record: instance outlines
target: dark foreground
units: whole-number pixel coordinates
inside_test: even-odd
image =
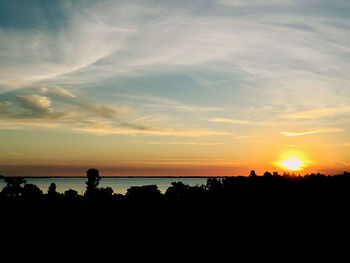
[[[263,176],[256,176],[254,172],[248,177],[207,178],[207,185],[191,186],[178,182],[174,182],[163,195],[156,185],[147,185],[140,187],[130,187],[125,195],[114,194],[110,187],[98,188],[100,177],[97,169],[90,169],[87,173],[86,191],[84,195],[79,195],[76,191],[69,189],[63,194],[57,193],[53,183],[48,190],[48,194],[44,194],[36,185],[26,184],[24,178],[5,178],[7,185],[0,194],[0,204],[4,211],[2,219],[19,214],[28,219],[38,216],[52,216],[52,220],[60,217],[65,218],[86,218],[99,217],[108,220],[141,220],[154,219],[183,217],[200,218],[225,218],[257,221],[266,219],[271,217],[275,220],[287,220],[294,219],[298,222],[310,217],[321,221],[327,218],[340,216],[349,212],[350,202],[350,173],[328,176],[320,174],[313,174],[302,177],[287,174],[281,175],[266,172]]]
[[[7,186],[2,191],[0,197],[2,231],[9,230],[10,235],[2,236],[2,240],[12,240],[13,244],[38,237],[44,242],[61,239],[73,246],[82,243],[113,245],[121,241],[125,246],[149,247],[156,255],[160,247],[165,247],[173,252],[177,245],[191,249],[196,245],[201,244],[203,256],[208,252],[205,248],[216,246],[224,247],[231,246],[226,252],[230,252],[234,244],[239,244],[252,252],[251,246],[257,247],[266,246],[276,249],[293,249],[288,245],[303,246],[307,248],[316,242],[329,244],[342,243],[349,234],[350,182],[350,174],[346,172],[339,175],[327,176],[320,174],[313,174],[302,177],[266,173],[262,176],[257,176],[253,173],[248,177],[208,178],[206,185],[198,186],[189,186],[179,182],[174,182],[163,195],[155,185],[129,188],[125,195],[113,194],[112,188],[98,188],[99,176],[97,169],[90,169],[87,174],[87,189],[83,196],[71,189],[62,194],[57,193],[53,184],[46,195],[35,186],[25,184],[22,178],[6,178]],[[176,255],[182,254],[178,250]]]

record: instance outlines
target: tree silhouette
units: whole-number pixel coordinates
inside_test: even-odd
[[[180,200],[185,199],[189,191],[189,185],[185,184],[182,182],[172,182],[170,188],[169,186],[165,193],[165,197],[170,200]]]
[[[90,197],[96,196],[96,194],[98,190],[98,188],[97,188],[101,179],[101,178],[99,175],[99,171],[96,169],[89,169],[87,172],[87,177],[88,179],[86,183],[87,185],[86,189],[85,196]]]
[[[66,190],[64,193],[65,198],[67,198],[69,200],[73,200],[78,198],[79,196],[77,191],[72,189],[68,189],[70,190]]]
[[[57,193],[56,188],[56,184],[55,183],[51,183],[48,189],[48,194],[51,195],[56,195]]]
[[[98,199],[105,200],[111,199],[113,194],[113,189],[111,187],[107,187],[105,188],[97,188],[96,194]]]
[[[3,188],[2,193],[5,197],[13,198],[17,198],[21,196],[23,191],[23,187],[21,185],[27,182],[22,178],[18,177],[5,177],[5,182],[8,184]]]
[[[56,190],[56,185],[55,183],[51,183],[48,189],[48,193],[47,196],[51,199],[55,199],[59,197],[60,195]]]
[[[126,195],[125,195],[128,200],[149,201],[152,200],[159,200],[161,197],[161,193],[157,185],[145,185],[143,186],[133,186],[128,189],[127,190]]]
[[[252,170],[250,173],[250,177],[256,178],[255,177],[257,176],[255,170]]]
[[[43,194],[42,190],[39,189],[39,187],[33,184],[25,184],[23,188],[22,193],[23,198],[27,199],[28,200],[35,199],[39,199],[41,198]]]
[[[206,187],[208,191],[213,193],[220,192],[222,189],[223,185],[221,181],[217,178],[208,178],[206,183]]]
[[[272,177],[272,174],[270,172],[266,171],[264,174],[264,177]]]

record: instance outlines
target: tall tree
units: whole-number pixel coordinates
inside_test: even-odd
[[[96,169],[89,169],[87,172],[87,177],[88,179],[86,183],[87,185],[86,189],[85,196],[91,197],[95,195],[96,194],[98,190],[98,186],[101,179],[101,178],[99,175],[99,171]]]

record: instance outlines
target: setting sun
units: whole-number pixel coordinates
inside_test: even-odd
[[[279,161],[275,162],[274,161],[274,165],[283,169],[284,170],[296,171],[300,171],[302,170],[311,164],[311,161],[308,160],[307,156],[303,153],[299,151],[287,151],[282,153],[279,157]]]
[[[303,163],[302,161],[295,157],[291,157],[287,159],[282,161],[279,163],[283,168],[294,171],[300,170],[304,164]]]

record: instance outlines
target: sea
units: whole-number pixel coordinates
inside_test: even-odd
[[[159,178],[151,177],[102,177],[98,187],[110,187],[113,189],[114,193],[125,194],[127,190],[132,186],[157,185],[159,190],[163,193],[170,187],[172,182],[182,182],[191,186],[202,185],[206,185],[207,178],[200,177],[196,178],[190,177],[186,177],[182,178],[178,177],[157,177]],[[80,195],[84,194],[86,188],[86,184],[87,178],[79,177],[66,177],[40,178],[34,177],[36,178],[27,177],[29,178],[24,178],[27,184],[34,184],[38,186],[44,193],[46,193],[51,183],[55,183],[57,192],[63,193],[67,190],[72,189],[77,191]],[[3,179],[0,178],[0,189],[1,191],[6,184]]]

